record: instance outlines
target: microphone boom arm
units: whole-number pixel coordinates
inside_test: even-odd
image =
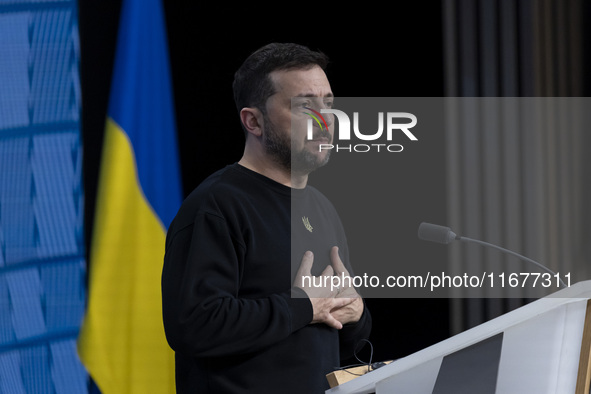
[[[547,267],[529,258],[512,251],[493,244],[487,242],[469,238],[461,236],[456,236],[455,239],[460,241],[467,242],[471,242],[485,246],[491,247],[499,250],[506,253],[523,260],[534,264],[538,267],[557,277],[561,284],[563,288],[567,287],[565,283],[559,276],[559,275],[554,272]]]

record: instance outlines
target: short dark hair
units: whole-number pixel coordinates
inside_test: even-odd
[[[238,111],[246,107],[255,107],[264,112],[264,105],[268,97],[275,93],[273,83],[268,75],[272,72],[277,70],[304,69],[318,66],[325,70],[329,62],[328,58],[324,53],[310,50],[307,46],[291,43],[271,43],[257,50],[248,57],[234,75],[233,90],[234,98]]]

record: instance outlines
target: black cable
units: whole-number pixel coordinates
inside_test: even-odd
[[[372,367],[373,351],[373,346],[370,341],[366,339],[362,339],[362,340],[356,344],[354,351],[354,356],[361,364],[354,364],[346,366],[340,367],[333,367],[337,370],[341,370],[356,376],[361,376],[364,374],[359,374],[346,370],[349,368],[357,367],[367,365],[367,372],[370,372]],[[360,359],[357,354],[358,352],[359,345],[361,341],[363,341],[368,343],[370,347],[370,357],[369,362],[365,362]]]

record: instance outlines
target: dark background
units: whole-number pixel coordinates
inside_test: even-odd
[[[241,157],[244,139],[233,100],[231,86],[234,72],[248,55],[261,46],[271,42],[296,42],[327,53],[331,60],[327,73],[336,97],[439,97],[444,96],[442,18],[440,1],[397,2],[390,5],[365,3],[350,7],[340,2],[338,7],[313,3],[279,3],[271,8],[251,4],[231,6],[225,2],[164,1],[166,13],[184,191],[185,196],[208,175],[227,164],[237,161]],[[120,0],[80,1],[79,6],[81,53],[81,76],[83,104],[82,124],[84,147],[84,169],[87,251],[92,229],[96,186],[118,24]],[[373,361],[400,358],[449,337],[448,299],[368,299],[367,304],[372,312],[374,324],[371,340],[374,350]],[[427,182],[433,181],[444,197],[445,167],[433,168],[432,179],[421,180]],[[393,178],[408,176],[408,168],[393,169]],[[442,138],[438,159],[443,162],[444,147]],[[364,361],[368,361],[368,348],[359,355]],[[397,245],[397,253],[404,253],[404,245]],[[440,199],[441,211],[445,209],[445,199]]]

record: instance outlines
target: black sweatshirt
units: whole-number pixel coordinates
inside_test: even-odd
[[[325,375],[340,366],[340,360],[351,356],[360,339],[368,337],[371,326],[371,317],[366,307],[359,323],[345,325],[341,331],[322,324],[310,324],[313,315],[311,303],[302,290],[291,288],[295,273],[306,249],[314,252],[313,274],[318,275],[330,263],[329,252],[331,247],[337,245],[344,263],[350,269],[345,235],[339,218],[332,204],[315,188],[292,189],[237,164],[233,164],[213,174],[194,190],[184,202],[168,231],[162,281],[164,327],[169,344],[175,350],[177,393],[322,393],[329,388]]]

